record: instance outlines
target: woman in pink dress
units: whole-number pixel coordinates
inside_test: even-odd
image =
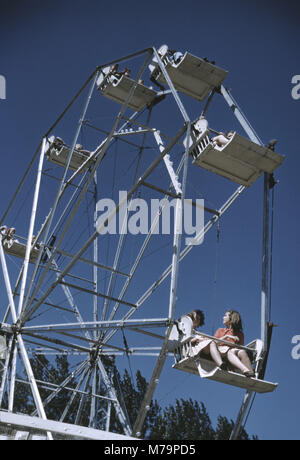
[[[227,340],[225,341],[233,344],[231,345],[223,344],[218,341],[218,350],[222,358],[226,358],[233,367],[238,369],[241,373],[247,377],[256,377],[246,350],[235,348],[234,345],[237,344],[243,346],[244,344],[244,337],[241,318],[239,312],[232,310],[227,310],[223,318],[223,323],[226,328],[220,328],[216,331],[215,336],[217,338]]]

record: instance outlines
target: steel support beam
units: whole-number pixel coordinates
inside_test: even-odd
[[[268,302],[269,264],[269,222],[270,218],[269,203],[269,183],[270,175],[267,173],[264,174],[264,187],[263,210],[263,230],[262,279],[261,302],[261,339],[263,343],[264,351],[266,351],[267,337],[268,312],[267,308]],[[245,131],[251,140],[259,145],[263,145],[262,141],[259,138],[245,116],[239,108],[230,93],[221,85],[221,93],[229,106]],[[230,439],[234,440],[238,439],[243,420],[250,402],[253,392],[248,391],[245,395],[242,405],[237,417]]]

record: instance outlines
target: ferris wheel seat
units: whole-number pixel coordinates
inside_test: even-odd
[[[142,110],[146,105],[151,104],[157,95],[157,92],[141,83],[136,82],[124,74],[119,78],[109,74],[108,70],[102,69],[106,72],[102,73],[97,81],[98,89],[104,96],[121,104],[125,102],[130,92],[133,88],[136,85],[131,98],[128,103],[128,107],[138,112]]]
[[[70,152],[70,148],[66,146],[60,138],[56,138],[52,135],[46,145],[45,155],[47,156],[47,160],[59,166],[65,167]],[[77,171],[88,159],[91,154],[92,153],[85,150],[74,149],[71,160],[69,165],[69,169],[73,171]],[[90,162],[88,162],[83,169],[79,172],[83,173],[88,166]]]
[[[194,158],[193,163],[196,165],[247,187],[253,184],[260,176],[263,172],[273,173],[276,168],[280,166],[284,159],[284,156],[279,154],[268,148],[255,143],[235,133],[225,146],[221,147],[213,144],[207,132],[193,144],[190,149],[190,153]]]
[[[207,379],[252,391],[259,393],[265,393],[272,392],[277,388],[278,384],[255,378],[249,378],[237,372],[234,372],[230,370],[222,370],[210,359],[197,356],[195,357],[190,355],[190,336],[174,349],[175,362],[172,367],[175,369],[181,370]],[[247,345],[247,348],[252,348],[254,355],[252,361],[255,366],[255,370],[257,371],[263,354],[262,341],[258,339]]]
[[[4,251],[9,255],[15,256],[22,259],[25,259],[26,251],[26,245],[16,240],[15,239],[11,245],[7,245],[3,244]],[[39,252],[39,248],[34,248],[31,250],[29,262],[34,263],[35,263],[38,257]]]
[[[277,388],[278,384],[254,378],[247,377],[235,372],[222,370],[216,367],[214,363],[208,360],[204,359],[185,358],[185,359],[178,363],[173,365],[173,368],[185,371],[199,376],[199,366],[201,366],[201,370],[206,371],[208,375],[204,378],[225,384],[260,393],[264,393],[273,392]]]
[[[163,45],[158,51],[166,70],[176,90],[177,90],[185,94],[198,100],[203,101],[213,89],[219,88],[221,84],[227,76],[228,72],[213,64],[195,56],[187,52],[177,61],[171,61],[168,53],[168,49],[167,45]],[[149,67],[149,69],[153,77],[163,84],[168,84],[158,64],[155,57]]]

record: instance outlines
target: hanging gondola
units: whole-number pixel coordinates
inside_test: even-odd
[[[247,187],[253,184],[264,172],[271,173],[283,162],[284,156],[277,153],[267,147],[262,146],[232,131],[228,133],[228,137],[221,132],[218,136],[212,137],[207,120],[201,117],[192,124],[192,134],[189,143],[189,151],[195,165],[238,183]],[[185,140],[185,146],[187,141]]]
[[[128,107],[138,112],[142,110],[146,106],[151,104],[157,96],[157,92],[151,88],[147,87],[140,81],[136,82],[125,73],[116,73],[110,66],[105,68],[101,69],[101,73],[97,81],[98,90],[106,97],[119,103],[122,104],[127,100],[132,89],[133,91],[132,96],[128,101]],[[135,85],[135,89],[133,89]]]
[[[26,251],[26,244],[21,243],[14,237],[15,233],[15,228],[7,228],[6,226],[2,226],[0,230],[2,237],[2,243],[4,251],[9,255],[15,256],[22,259],[25,259]],[[29,261],[34,264],[38,258],[39,248],[40,247],[36,246],[31,249]]]
[[[51,136],[48,141],[46,145],[45,154],[48,160],[53,163],[60,166],[65,167],[70,151],[70,149],[64,142],[60,137]],[[80,172],[82,172],[88,167],[90,162],[87,161],[91,155],[91,152],[83,149],[81,145],[77,144],[72,154],[71,161],[70,159],[69,169],[73,171],[77,171],[84,163],[86,163]]]
[[[218,67],[214,64],[205,59],[198,58],[187,52],[183,53],[174,51],[170,51],[167,45],[163,45],[158,49],[158,53],[171,80],[176,90],[181,92],[198,100],[203,101],[212,90],[219,88],[221,84],[226,77],[228,72]],[[152,81],[156,80],[164,84],[167,83],[164,75],[155,56],[149,67]]]
[[[192,320],[189,316],[183,316],[173,327],[169,339],[169,351],[173,351],[175,360],[173,368],[197,375],[201,377],[259,393],[273,392],[279,384],[258,379],[257,376],[261,363],[264,358],[263,347],[262,341],[258,339],[251,342],[245,347],[234,345],[238,348],[245,349],[251,358],[251,362],[257,378],[252,378],[244,376],[236,370],[225,370],[221,369],[208,357],[194,356],[192,351],[191,340],[198,336],[206,337],[227,344],[224,340],[219,340],[206,334],[194,332]],[[228,345],[232,345],[229,341]]]

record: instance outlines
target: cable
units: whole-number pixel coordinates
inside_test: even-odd
[[[220,232],[220,219],[218,219],[217,226],[216,247],[216,258],[215,271],[214,282],[213,295],[212,316],[212,330],[211,334],[213,335],[215,331],[215,327],[216,311],[217,309],[216,304],[217,304],[216,300],[217,296],[217,279],[218,275],[219,259],[219,252]]]
[[[14,217],[12,220],[11,226],[15,226],[16,223],[18,218],[20,217],[21,213],[25,208],[25,204],[32,190],[32,183],[29,183],[28,187],[28,191],[24,191],[24,197],[19,207],[16,212]]]
[[[270,272],[269,293],[269,319],[271,322],[271,314],[272,294],[272,278],[273,266],[272,268],[273,262],[273,246],[274,226],[274,186],[272,189],[271,215],[271,225],[270,246]]]

